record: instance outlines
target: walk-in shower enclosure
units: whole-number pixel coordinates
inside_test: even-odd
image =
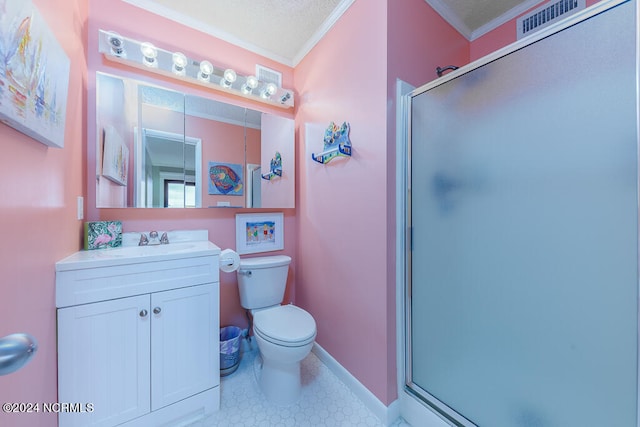
[[[407,212],[406,390],[451,424],[499,427],[571,427],[638,426],[638,40],[636,0],[603,2],[573,17],[570,25],[550,27],[539,34],[413,91],[410,98]]]

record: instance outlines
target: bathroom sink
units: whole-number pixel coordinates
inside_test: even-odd
[[[135,257],[155,255],[165,254],[180,253],[192,250],[197,246],[192,241],[187,243],[178,243],[162,245],[134,246],[104,249],[106,256],[121,257]]]
[[[56,271],[62,271],[76,269],[101,267],[151,261],[161,261],[198,256],[218,255],[221,251],[217,246],[207,240],[197,241],[179,242],[159,245],[139,246],[128,246],[113,248],[80,251],[56,263]]]

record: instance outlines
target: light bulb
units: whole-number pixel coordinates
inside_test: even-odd
[[[235,71],[231,69],[226,69],[220,82],[220,85],[225,88],[230,88],[237,78],[237,75]]]
[[[156,59],[157,55],[157,51],[156,47],[152,44],[147,42],[143,42],[140,46],[140,50],[144,57],[144,64],[150,67],[157,67],[157,63]]]
[[[277,87],[274,83],[270,83],[262,90],[261,94],[261,98],[268,99],[277,92]]]
[[[107,41],[110,46],[111,54],[118,57],[122,57],[125,56],[124,41],[122,37],[118,33],[114,32],[110,32],[106,34]]]
[[[210,77],[213,71],[213,65],[208,61],[205,60],[200,62],[200,71],[198,75],[198,79],[205,82],[209,82],[210,81]]]
[[[246,79],[245,85],[244,83],[241,88],[242,93],[246,95],[250,94],[258,85],[259,83],[258,79],[254,76],[248,76]]]
[[[183,76],[186,74],[186,67],[188,62],[187,58],[183,53],[179,52],[175,52],[172,56],[173,65],[172,70],[176,75]]]
[[[291,98],[291,94],[288,92],[280,98],[281,103],[284,104]]]

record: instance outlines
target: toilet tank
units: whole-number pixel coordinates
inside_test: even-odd
[[[241,258],[240,264],[237,274],[241,306],[247,309],[255,309],[277,305],[283,301],[286,285],[289,265],[292,259],[289,256],[281,255],[276,256],[271,256],[247,258]]]

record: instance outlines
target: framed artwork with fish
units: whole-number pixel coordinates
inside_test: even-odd
[[[244,187],[243,174],[243,165],[231,163],[209,162],[208,165],[209,174],[208,187],[208,194],[213,195],[242,196]]]
[[[236,214],[236,252],[241,255],[246,254],[283,250],[284,248],[284,235],[283,212],[276,212],[274,213]]]
[[[64,148],[64,140],[70,67],[70,60],[39,12],[30,0],[0,0],[0,121],[46,145],[59,148]]]

